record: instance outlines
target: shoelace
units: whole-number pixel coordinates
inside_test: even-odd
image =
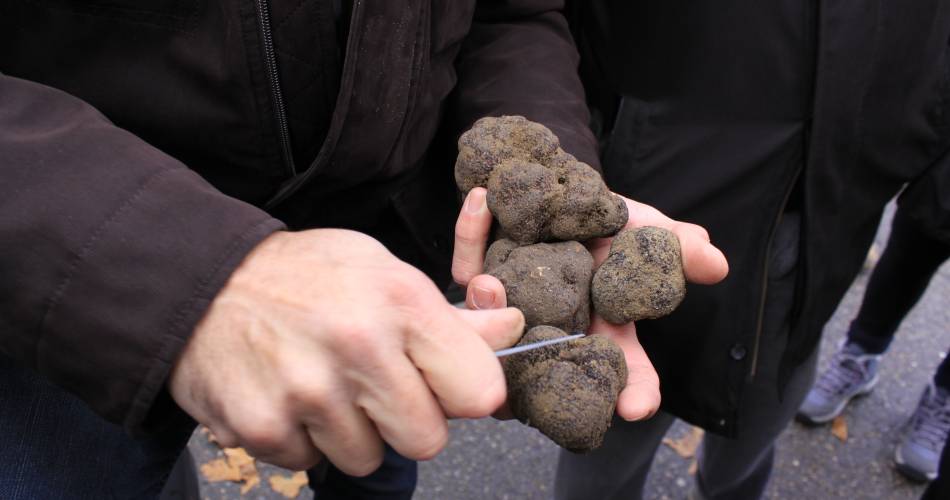
[[[939,452],[946,442],[950,425],[950,405],[945,397],[934,394],[930,397],[925,397],[921,405],[920,411],[913,423],[913,441],[918,443],[935,452]]]
[[[848,388],[858,383],[866,377],[866,370],[863,363],[851,356],[845,355],[841,353],[837,353],[832,360],[832,367],[823,374],[819,379],[816,385],[817,388],[827,394],[838,396],[846,392]]]

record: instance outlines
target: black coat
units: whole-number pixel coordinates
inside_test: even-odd
[[[814,349],[825,324],[861,266],[885,204],[906,182],[922,177],[907,193],[931,203],[918,213],[947,234],[946,197],[939,195],[950,179],[944,156],[950,143],[950,80],[948,76],[947,43],[950,38],[950,0],[919,0],[914,2],[786,0],[771,2],[736,0],[708,2],[684,1],[575,1],[570,17],[582,57],[582,74],[604,146],[603,163],[607,184],[622,194],[653,205],[673,217],[703,224],[730,261],[730,276],[718,286],[690,286],[685,303],[670,318],[638,324],[641,339],[660,374],[665,409],[707,429],[731,436],[737,433],[736,408],[744,381],[762,367],[757,365],[768,256],[774,229],[784,212],[798,211],[803,217],[794,319],[780,367],[779,385]]]
[[[452,174],[455,130],[484,115],[521,114],[550,126],[577,157],[596,162],[596,149],[576,68],[577,56],[558,0],[480,1],[347,0],[351,13],[330,0],[63,1],[3,0],[0,7],[0,352],[80,396],[101,414],[134,430],[162,419],[165,378],[184,343],[221,286],[251,248],[284,223],[291,227],[346,227],[375,235],[398,256],[441,280],[448,279],[457,197]],[[444,126],[443,115],[452,116],[455,126]]]

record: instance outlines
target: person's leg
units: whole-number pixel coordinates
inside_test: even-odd
[[[627,422],[615,417],[601,447],[582,455],[560,450],[555,481],[555,498],[559,500],[614,499],[642,499],[644,485],[655,453],[663,438],[675,419],[671,414],[660,412],[648,420],[637,422]]]
[[[410,500],[414,491],[417,480],[417,463],[400,455],[387,444],[382,465],[374,472],[364,477],[349,476],[330,464],[326,462],[308,472],[310,486],[314,492],[314,500]]]
[[[699,460],[697,483],[700,498],[745,500],[760,498],[764,492],[772,470],[775,440],[793,418],[813,379],[818,349],[809,359],[795,371],[784,392],[781,401],[777,396],[774,381],[757,381],[749,385],[744,393],[740,409],[740,433],[737,439],[730,439],[711,434],[705,436]]]
[[[700,498],[749,500],[761,497],[771,474],[775,440],[791,420],[812,383],[817,355],[814,351],[806,362],[795,369],[780,395],[779,392],[778,369],[787,341],[795,301],[798,261],[800,218],[796,213],[785,215],[774,236],[769,272],[767,292],[755,372],[746,383],[741,394],[738,411],[738,435],[735,440],[708,433],[705,437],[700,455],[695,496]]]
[[[939,465],[939,473],[935,480],[930,484],[920,500],[945,500],[950,498],[950,446],[945,446],[942,452]]]
[[[0,499],[37,498],[50,499],[157,498],[175,463],[182,452],[193,429],[192,425],[176,425],[163,432],[148,438],[132,439],[121,428],[107,422],[96,415],[79,399],[47,382],[39,376],[0,355]]]
[[[950,391],[950,353],[941,362],[936,371],[933,377],[933,384],[937,387]]]
[[[921,232],[899,207],[893,221],[891,232],[887,245],[869,280],[860,309],[848,332],[848,341],[860,345],[866,354],[881,354],[885,352],[903,318],[922,296],[935,272],[950,255],[950,246]]]
[[[827,423],[842,412],[851,399],[870,392],[877,383],[879,360],[890,344],[896,330],[906,314],[917,302],[926,289],[933,275],[950,254],[950,246],[921,232],[902,210],[898,209],[893,221],[891,234],[883,254],[869,280],[858,315],[851,323],[846,341],[834,355],[827,369],[822,372],[799,411],[799,420],[813,424]]]
[[[950,362],[945,358],[936,371],[931,381],[925,389],[905,427],[903,436],[896,448],[894,457],[897,470],[912,480],[921,481],[929,481],[937,477],[940,457],[950,434]]]

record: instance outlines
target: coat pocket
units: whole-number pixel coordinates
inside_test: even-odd
[[[605,179],[610,187],[615,191],[623,193],[631,183],[635,183],[635,179],[641,175],[645,160],[649,155],[648,137],[651,114],[651,106],[649,102],[626,96],[621,98],[615,121],[604,149],[602,161]]]

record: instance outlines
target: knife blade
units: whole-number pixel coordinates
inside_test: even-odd
[[[501,357],[528,351],[535,349],[568,341],[577,339],[585,336],[585,333],[577,333],[563,337],[560,337],[523,345],[495,351],[496,357]]]

